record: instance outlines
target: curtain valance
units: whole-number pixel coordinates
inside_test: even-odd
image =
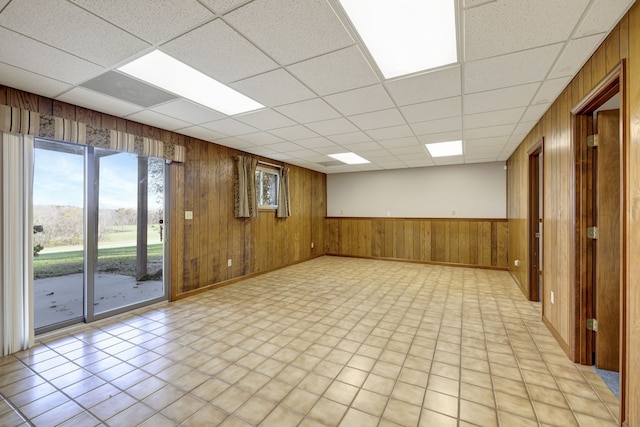
[[[185,151],[184,147],[170,143],[114,130],[98,127],[75,121],[9,106],[0,105],[0,132],[16,133],[86,145],[161,158],[178,162],[185,162]]]

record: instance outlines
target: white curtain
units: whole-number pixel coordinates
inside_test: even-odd
[[[33,256],[32,237],[33,231],[32,208],[33,138],[29,136],[5,133],[0,132],[0,185],[2,189],[0,200],[0,280],[0,337],[2,341],[2,352],[3,356],[28,348],[33,345],[34,335],[33,284]]]

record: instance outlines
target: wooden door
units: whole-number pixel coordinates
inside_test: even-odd
[[[596,223],[598,227],[598,237],[596,241],[595,282],[594,288],[595,316],[598,323],[598,330],[595,335],[596,357],[596,366],[601,369],[619,372],[620,326],[620,304],[621,226],[620,136],[619,110],[598,111],[597,120],[597,130],[599,137],[597,152],[596,183]]]

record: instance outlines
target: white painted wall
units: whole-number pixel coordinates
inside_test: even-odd
[[[327,174],[327,216],[364,217],[437,218],[506,218],[506,170],[503,162],[473,164],[351,173]]]

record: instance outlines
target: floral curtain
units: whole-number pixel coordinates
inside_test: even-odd
[[[236,164],[234,180],[234,215],[238,218],[258,217],[258,206],[255,182],[255,174],[258,161],[249,157],[243,156],[235,156]]]

